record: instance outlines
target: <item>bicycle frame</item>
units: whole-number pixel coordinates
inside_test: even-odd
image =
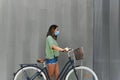
[[[70,58],[72,57],[69,57],[69,61],[67,61],[59,75],[57,79],[58,80],[58,79],[62,80],[66,75],[68,71],[72,68],[74,68],[74,63],[73,65],[74,61]]]
[[[45,63],[47,62],[43,62],[44,66],[41,68],[42,67],[37,64],[20,64],[21,68],[15,73],[14,74],[14,80],[17,80],[18,77],[16,77],[20,74],[22,74],[21,71],[22,73],[23,71],[23,77],[19,76],[21,77],[19,78],[25,78],[24,80],[34,80],[38,78],[41,80],[41,78],[46,80],[50,80],[50,79],[47,68]],[[72,51],[72,50],[67,53],[68,55],[68,59],[69,59],[64,66],[61,71],[60,74],[56,80],[63,80],[68,79],[72,72],[74,74],[74,78],[78,79],[76,80],[82,80],[78,78],[79,76],[78,77],[79,73],[78,75],[77,73],[78,68],[79,70],[83,70],[82,69],[87,71],[91,73],[90,74],[95,78],[93,79],[98,80],[98,78],[94,71],[87,67],[78,65],[75,66],[74,64],[74,60],[72,58],[69,53]],[[27,68],[28,70],[31,69],[38,71],[35,73],[31,73],[34,75],[30,76],[32,75],[27,75],[30,73],[27,73]]]
[[[63,80],[63,79],[67,74],[69,70],[74,69],[74,71],[77,78],[77,75],[74,68],[75,68],[74,64],[74,60],[70,59],[72,58],[70,56],[69,59],[64,66],[57,79],[55,80]],[[45,72],[45,74],[48,74],[46,76],[48,80],[50,80],[47,69],[46,67],[45,67],[41,70]]]
[[[76,73],[74,64],[74,60],[72,60],[70,55],[69,54],[68,52],[68,59],[69,59],[64,66],[57,79],[55,80],[63,80],[63,77],[64,79],[67,74],[69,70],[74,69],[74,72],[77,79],[78,80],[77,74]],[[22,65],[33,66],[38,68],[42,71],[40,72],[36,72],[33,76],[29,78],[26,72],[24,70],[24,72],[26,76],[27,80],[34,80],[37,76],[41,74],[41,72],[44,72],[46,76],[47,80],[50,80],[50,77],[49,77],[47,68],[44,63],[44,67],[42,68],[41,68],[36,64],[30,64],[32,65],[27,64],[29,65],[25,64],[21,64],[21,68],[25,66]]]

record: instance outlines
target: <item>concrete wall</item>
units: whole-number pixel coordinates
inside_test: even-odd
[[[93,0],[0,0],[0,55],[1,53],[0,60],[0,78],[3,80],[12,80],[13,76],[13,73],[19,68],[19,64],[24,63],[36,63],[36,59],[40,57],[45,57],[45,42],[46,34],[48,29],[51,24],[56,24],[60,26],[61,35],[58,38],[59,45],[62,47],[66,47],[67,46],[72,48],[76,48],[82,46],[84,46],[86,56],[84,62],[85,60],[85,65],[86,65],[92,68],[93,58]],[[60,65],[61,69],[64,63],[61,62],[65,61],[67,56],[65,54],[61,54],[59,59]]]
[[[120,78],[120,68],[119,70],[120,62],[120,1],[118,0],[94,0],[94,68],[97,73],[100,80],[119,80]]]

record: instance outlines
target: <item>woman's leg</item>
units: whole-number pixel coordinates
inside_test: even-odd
[[[52,80],[53,75],[54,77],[55,69],[55,64],[48,64],[48,72],[50,79],[51,80]]]
[[[57,79],[60,73],[59,70],[59,64],[57,62],[55,65],[55,79]]]

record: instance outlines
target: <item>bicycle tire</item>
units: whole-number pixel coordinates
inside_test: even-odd
[[[79,79],[76,78],[75,74],[74,69],[71,69],[67,74],[65,78],[65,80],[94,80],[98,80],[98,78],[95,72],[91,69],[87,67],[83,66],[77,66],[79,67],[75,67],[75,70],[77,74],[78,78]],[[78,74],[78,72],[79,72],[79,73]]]
[[[41,73],[38,77],[37,75],[34,80],[47,80],[45,73],[43,71],[42,72],[40,68],[33,66],[28,66],[24,67],[20,69],[16,72],[13,80],[32,80],[25,77],[27,76],[24,75],[26,71],[27,74],[29,74],[29,77],[33,76],[34,73],[40,72]],[[31,72],[32,72],[32,73],[31,74]]]

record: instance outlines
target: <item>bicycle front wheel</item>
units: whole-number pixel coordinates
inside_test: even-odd
[[[75,69],[71,69],[68,73],[65,78],[65,80],[98,80],[98,78],[94,71],[91,69],[87,67],[83,66],[78,66],[80,67],[75,67]]]
[[[47,79],[44,72],[40,72],[42,71],[38,68],[33,66],[28,66],[23,68],[19,70],[18,70],[14,77],[14,80],[47,80]]]

